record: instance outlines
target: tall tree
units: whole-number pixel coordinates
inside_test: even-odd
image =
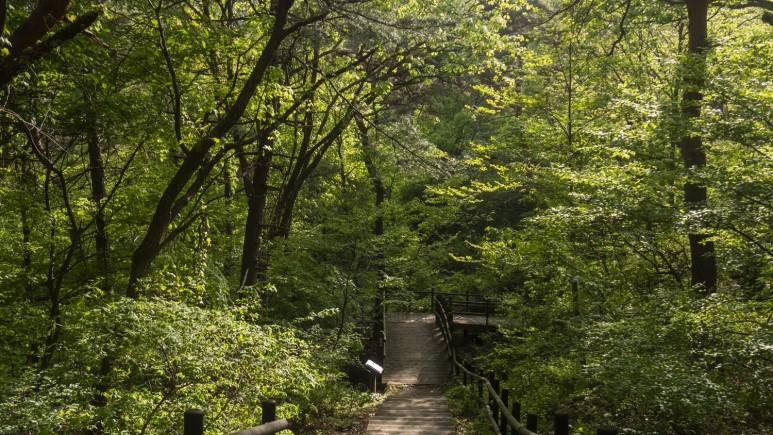
[[[701,117],[706,77],[706,57],[708,48],[708,16],[709,0],[686,0],[688,19],[688,60],[683,70],[685,83],[681,107],[686,129],[680,141],[680,148],[683,164],[688,173],[688,179],[684,187],[684,199],[690,213],[698,217],[693,222],[688,236],[689,240],[691,264],[691,284],[701,292],[710,293],[716,289],[717,281],[717,267],[714,242],[709,234],[700,228],[704,219],[700,217],[706,209],[707,189],[703,183],[697,180],[698,174],[706,165],[707,157],[701,134],[693,127]]]
[[[276,0],[271,2],[271,14],[273,21],[270,27],[268,39],[237,97],[221,119],[217,122],[201,137],[197,139],[187,152],[179,168],[164,190],[142,241],[133,254],[127,293],[131,297],[139,296],[138,281],[149,273],[152,264],[164,245],[169,239],[169,226],[173,221],[198,193],[214,166],[228,152],[226,147],[210,156],[210,151],[225,139],[230,129],[236,125],[247,108],[282,42],[288,35],[307,24],[324,18],[325,12],[288,27],[287,26],[289,12],[295,2],[291,0]],[[193,183],[188,185],[193,178]]]

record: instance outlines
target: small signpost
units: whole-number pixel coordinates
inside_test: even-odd
[[[373,393],[377,392],[378,383],[378,379],[379,375],[381,375],[383,371],[382,367],[371,360],[368,360],[365,364],[368,369],[373,373]]]

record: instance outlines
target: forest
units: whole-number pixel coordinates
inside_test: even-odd
[[[590,433],[599,424],[613,424],[627,434],[764,434],[773,427],[773,0],[0,0],[0,433],[178,434],[185,409],[205,409],[210,433],[227,433],[253,426],[261,399],[274,398],[296,433],[325,434],[375,398],[350,379],[368,350],[376,298],[384,288],[401,300],[418,291],[471,292],[498,301],[503,325],[483,340],[477,364],[506,375],[504,382],[530,408],[545,414],[559,408],[571,411],[574,433]]]

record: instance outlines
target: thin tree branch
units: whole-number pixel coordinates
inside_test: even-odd
[[[171,80],[173,96],[173,106],[174,126],[177,142],[182,148],[187,155],[187,149],[181,144],[182,139],[181,126],[182,122],[181,109],[181,93],[179,83],[176,72],[169,50],[160,12],[162,3],[160,1],[158,6],[154,7],[150,0],[148,2],[153,10],[156,18],[156,29],[159,34],[159,42],[168,72]]]
[[[623,39],[626,33],[625,26],[625,22],[631,7],[631,0],[626,1],[625,9],[619,23],[619,34],[617,39],[612,44],[608,53],[608,56],[612,56],[616,47]]]

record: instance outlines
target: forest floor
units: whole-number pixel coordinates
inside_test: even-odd
[[[332,435],[362,435],[366,434],[369,421],[371,416],[374,415],[374,412],[369,412],[361,415],[352,423],[350,427],[343,431],[337,431],[332,433]]]

